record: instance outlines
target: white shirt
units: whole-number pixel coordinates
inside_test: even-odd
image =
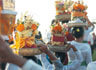
[[[92,60],[91,49],[89,44],[85,43],[80,43],[75,41],[71,41],[73,42],[69,42],[74,46],[75,46],[75,48],[81,52],[82,58],[84,62],[85,60],[86,64],[89,64]],[[69,61],[69,62],[73,62],[71,61],[75,60],[75,55],[73,51],[71,50],[70,49],[68,53]],[[83,70],[86,69],[86,66],[80,66],[80,68],[79,66],[77,70]],[[83,68],[84,69],[82,69],[82,68]]]
[[[42,56],[41,59],[42,61],[40,62],[42,62],[44,67],[42,67],[37,64],[31,60],[28,60],[22,68],[22,70],[54,70],[54,68],[52,64],[51,65],[45,57],[45,55],[40,55]],[[82,62],[82,57],[80,52],[78,51],[73,53],[77,54],[76,55],[76,59],[73,61],[72,62],[70,65],[66,65],[64,66],[60,61],[60,60],[53,61],[53,63],[56,69],[55,70],[74,70],[76,67],[78,70],[78,65],[79,67],[81,60]]]
[[[22,70],[43,70],[43,68],[39,65],[34,62],[35,61],[29,60],[28,60],[22,68]],[[46,70],[45,68],[44,70]]]
[[[86,29],[84,32],[84,41],[88,41],[88,37],[91,31],[92,32],[93,31],[93,27],[89,27],[87,31]]]
[[[90,33],[88,36],[88,40],[92,46],[94,44],[93,35]]]
[[[94,62],[92,62],[88,64],[87,69],[88,70],[96,70],[96,61]]]

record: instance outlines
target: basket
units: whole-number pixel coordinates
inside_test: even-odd
[[[70,27],[77,26],[88,26],[88,24],[86,23],[68,23],[66,24]]]
[[[56,17],[56,20],[64,21],[65,20],[71,20],[71,14],[61,14],[63,15],[58,15],[54,16]]]
[[[81,12],[74,11],[73,13],[72,11],[72,17],[81,17],[85,15],[85,13]]]
[[[56,52],[66,52],[67,50],[66,51],[67,46],[57,46],[49,45],[48,43],[48,47],[51,51]]]
[[[23,56],[29,56],[38,55],[42,53],[39,49],[40,48],[23,48],[19,50],[19,54]]]
[[[65,36],[61,34],[54,34],[51,39],[52,39],[52,45],[62,45],[60,44],[64,45]]]

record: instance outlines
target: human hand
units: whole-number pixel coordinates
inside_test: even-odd
[[[73,46],[74,45],[68,44],[66,50],[68,51],[72,48],[74,52],[78,50]]]
[[[83,17],[87,20],[88,20],[88,16],[84,15]]]
[[[43,44],[40,44],[38,45],[40,50],[45,53],[47,53],[49,51],[47,46]]]

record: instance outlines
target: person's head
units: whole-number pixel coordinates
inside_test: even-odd
[[[84,33],[84,28],[82,27],[73,27],[72,31],[72,35],[77,39],[82,39],[83,41]]]
[[[56,23],[56,20],[54,18],[51,23],[52,26],[54,23]]]
[[[92,35],[95,36],[95,33],[93,31]]]

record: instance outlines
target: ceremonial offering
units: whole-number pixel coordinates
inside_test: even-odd
[[[51,44],[54,45],[58,46],[63,45],[64,45],[66,40],[65,33],[67,30],[67,28],[66,30],[67,26],[66,28],[61,24],[58,22],[59,23],[54,23],[51,27],[52,36],[51,39]]]
[[[20,17],[22,18],[18,20],[16,28],[17,32],[15,33],[14,44],[13,44],[9,46],[13,49],[17,49],[15,51],[15,53],[19,54],[20,51],[21,56],[23,53],[24,57],[26,53],[26,55],[29,54],[27,55],[31,54],[32,55],[31,53],[34,52],[33,55],[35,53],[34,51],[36,50],[38,54],[39,53],[41,52],[37,51],[37,48],[39,50],[35,42],[36,41],[35,36],[36,35],[38,34],[38,29],[37,31],[39,24],[35,21],[33,20],[31,16],[23,15],[25,16]],[[23,20],[24,18],[24,22]],[[29,50],[30,48],[30,52]]]
[[[74,2],[70,0],[70,1],[65,0],[67,1],[60,0],[56,0],[58,1],[55,1],[56,11],[56,19],[59,20],[70,20],[71,18],[71,14],[70,7]]]
[[[77,26],[87,26],[89,24],[85,23],[78,18],[77,19],[73,21],[68,21],[70,22],[66,24],[70,27]]]
[[[85,19],[84,16],[86,16],[87,14],[86,10],[87,10],[88,7],[86,5],[84,5],[83,1],[82,2],[79,1],[74,3],[72,7],[72,12],[71,12],[71,20],[75,20],[75,18],[78,18],[83,21],[86,22],[86,20],[84,20]],[[82,20],[83,19],[83,20]]]
[[[65,20],[71,20],[71,14],[65,14],[61,15],[57,15],[55,16],[56,20],[64,21]]]
[[[31,56],[38,55],[42,53],[38,48],[23,48],[19,50],[19,54],[25,56]]]
[[[56,52],[64,52],[68,51],[67,48],[69,45],[70,44],[66,44],[62,46],[55,46],[48,44],[48,47],[51,51]]]

